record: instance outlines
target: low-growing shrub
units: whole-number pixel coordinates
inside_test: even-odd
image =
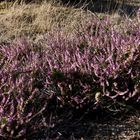
[[[29,138],[34,136],[34,138],[40,137],[47,138],[47,129],[54,126],[49,125],[52,113],[56,112],[62,109],[68,108],[80,110],[95,109],[99,107],[111,109],[111,102],[108,101],[118,102],[131,105],[139,104],[140,98],[140,31],[138,24],[133,25],[133,29],[129,34],[125,33],[120,33],[115,30],[115,25],[113,25],[107,17],[101,20],[96,18],[80,28],[74,35],[67,35],[62,31],[58,30],[53,33],[45,35],[36,43],[31,43],[23,39],[15,43],[15,41],[9,45],[1,45],[0,48],[0,137],[5,139],[12,138]],[[128,25],[132,27],[130,22]]]

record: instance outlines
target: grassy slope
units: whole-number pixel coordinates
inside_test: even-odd
[[[67,32],[68,32],[72,33],[75,29],[75,27],[84,22],[86,22],[91,19],[93,15],[94,14],[89,11],[85,11],[81,8],[82,9],[71,7],[63,7],[58,4],[50,2],[51,3],[33,4],[26,4],[18,5],[15,3],[8,3],[2,2],[0,5],[0,42],[7,41],[14,39],[21,36],[28,36],[30,39],[37,38],[37,35],[43,34],[58,27],[61,28]],[[110,16],[112,17],[112,19],[116,22],[121,19],[119,15],[118,14],[114,14]],[[99,14],[97,15],[101,16],[104,14]]]
[[[56,4],[48,3],[44,3],[40,5],[36,4],[31,4],[25,5],[25,4],[18,6],[20,5],[13,5],[8,7],[10,8],[1,8],[0,11],[0,40],[3,41],[11,39],[25,35],[25,36],[29,36],[31,38],[36,38],[37,35],[46,33],[46,32],[54,29],[55,28],[60,27],[67,31],[71,31],[76,27],[74,26],[85,21],[85,17],[87,20],[87,13],[80,9],[66,8],[58,5],[54,6]]]

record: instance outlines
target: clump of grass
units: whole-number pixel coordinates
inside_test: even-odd
[[[72,31],[77,24],[84,21],[84,20],[89,18],[87,13],[80,9],[68,8],[63,7],[58,4],[49,2],[46,3],[38,4],[34,3],[28,4],[15,5],[7,9],[4,13],[5,14],[0,14],[0,40],[3,41],[13,39],[22,36],[27,36],[31,38],[35,38],[37,34],[43,34],[58,27],[58,28],[62,28],[67,31]]]
[[[90,12],[91,11],[86,11],[81,8],[75,8],[71,6],[66,7],[61,5],[61,3],[52,1],[46,2],[45,1],[40,3],[35,2],[27,3],[8,3],[10,2],[3,4],[5,5],[9,5],[8,7],[4,6],[0,14],[0,41],[3,42],[23,36],[29,37],[30,39],[34,39],[39,35],[47,33],[47,32],[55,29],[56,28],[60,28],[67,32],[72,33],[81,23],[85,23],[93,18],[95,14]],[[116,28],[118,27],[124,24],[122,24],[123,18],[122,18],[116,13],[109,16],[112,18],[112,22],[119,22],[116,24],[118,24]],[[102,18],[106,15],[102,14],[97,14],[95,15],[99,18]]]

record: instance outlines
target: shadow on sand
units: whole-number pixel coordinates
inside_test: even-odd
[[[86,4],[85,8],[87,11],[87,9],[91,11],[91,12],[102,13],[106,13],[110,14],[118,12],[117,13],[122,16],[125,15],[132,17],[130,16],[134,16],[136,15],[136,11],[140,8],[140,0],[139,2],[135,0],[135,1],[133,0],[129,0],[131,1],[129,2],[126,2],[126,0],[121,0],[121,2],[117,2],[117,0],[65,0],[65,2],[64,3],[70,6],[73,5],[78,8],[84,3],[85,6]],[[131,3],[131,4],[130,3],[130,2],[134,1],[133,4]],[[63,0],[62,1],[63,3]]]
[[[117,12],[118,14],[122,16],[123,15],[132,16],[136,14],[136,12],[139,8],[139,6],[129,4],[129,3],[122,2],[118,3],[120,2],[116,2],[116,0],[108,0],[110,1],[104,0],[94,0],[94,1],[89,3],[89,5],[87,5],[88,10],[93,11],[91,12],[104,13],[109,13],[109,14]]]

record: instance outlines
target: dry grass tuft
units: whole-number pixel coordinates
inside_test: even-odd
[[[38,35],[46,34],[47,32],[55,29],[56,28],[62,29],[66,31],[67,32],[72,33],[79,24],[82,24],[90,20],[95,15],[89,11],[86,11],[81,8],[67,7],[61,5],[61,4],[54,0],[45,0],[50,2],[34,3],[28,3],[30,4],[21,3],[19,4],[15,2],[14,3],[10,2],[1,2],[0,5],[0,42],[2,42],[9,41],[22,36],[25,36],[31,39],[35,39]],[[117,23],[120,24],[122,20],[120,16],[116,13],[115,14],[109,15],[113,20],[111,21],[115,22],[119,22]],[[106,14],[98,14],[99,17],[101,17],[105,15]]]
[[[0,11],[0,40],[2,41],[9,40],[22,36],[26,36],[32,38],[33,38],[38,34],[43,34],[47,32],[48,31],[52,30],[57,27],[62,28],[67,31],[72,31],[75,27],[77,25],[82,22],[86,19],[88,19],[88,15],[84,10],[80,9],[69,8],[63,7],[54,3],[49,3],[35,4],[31,4],[13,5]]]

